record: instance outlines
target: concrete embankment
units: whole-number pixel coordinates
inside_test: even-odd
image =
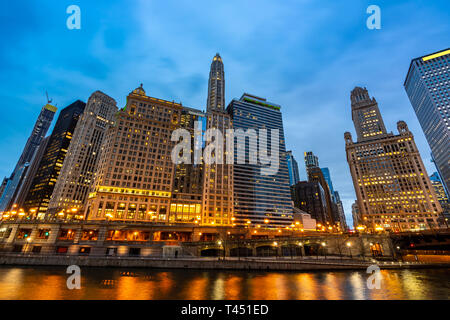
[[[89,267],[106,267],[129,268],[188,269],[208,269],[253,270],[302,271],[327,270],[366,270],[369,265],[376,264],[382,269],[421,268],[431,268],[435,267],[450,268],[450,263],[432,263],[388,262],[350,261],[314,260],[276,260],[262,259],[228,260],[204,259],[200,258],[186,259],[182,258],[178,259],[156,258],[110,257],[58,256],[7,255],[0,257],[0,265],[22,265],[45,266],[62,266],[75,265]]]

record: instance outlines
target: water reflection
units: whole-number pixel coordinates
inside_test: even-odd
[[[237,271],[149,270],[140,269],[126,270],[95,268],[82,268],[82,288],[78,290],[69,290],[66,286],[67,275],[64,268],[36,267],[0,267],[0,299],[104,299],[108,300],[117,299],[123,300],[136,299],[140,300],[155,299],[225,299],[229,300],[242,299],[291,299],[304,300],[327,299],[331,300],[354,299],[448,299],[450,295],[450,286],[448,281],[450,273],[449,269],[427,270],[382,270],[381,289],[367,289],[367,279],[369,275],[364,272],[347,271],[343,272],[241,272]]]

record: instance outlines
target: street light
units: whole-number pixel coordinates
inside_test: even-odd
[[[220,240],[218,240],[217,244],[222,248],[223,252],[223,260],[225,260],[226,253],[225,252],[225,248],[222,241]],[[220,254],[219,256],[219,261],[220,259]]]
[[[323,249],[324,255],[325,260],[327,256],[326,254],[326,251],[325,246],[326,248],[326,243],[324,242],[322,242],[321,245]]]
[[[351,242],[347,242],[346,244],[349,249],[350,257],[352,258],[351,248],[352,244]]]

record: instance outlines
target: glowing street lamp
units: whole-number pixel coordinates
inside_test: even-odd
[[[350,256],[352,259],[352,254],[351,249],[352,243],[351,242],[347,242],[346,245],[347,246],[349,250]]]

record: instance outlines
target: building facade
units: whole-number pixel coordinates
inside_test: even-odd
[[[339,223],[342,230],[343,231],[347,231],[348,229],[348,225],[346,219],[345,213],[342,200],[340,198],[338,191],[334,191],[334,196],[335,202],[337,206]]]
[[[438,200],[443,210],[443,218],[446,224],[447,226],[448,224],[448,219],[450,216],[450,201],[445,189],[442,183],[442,181],[437,172],[434,172],[430,177],[431,184],[432,184]]]
[[[429,229],[440,227],[438,219],[442,211],[441,207],[437,199],[411,132],[404,121],[397,122],[398,135],[387,133],[375,99],[369,97],[368,91],[364,88],[356,87],[351,93],[352,114],[358,138],[357,142],[353,142],[350,132],[345,132],[345,136],[347,158],[357,198],[359,213],[362,221],[368,230],[377,231],[385,230],[392,231],[405,231]]]
[[[297,162],[293,155],[292,151],[287,151],[286,153],[287,163],[289,175],[289,181],[291,186],[294,185],[300,181],[299,171]]]
[[[22,153],[10,177],[5,179],[5,187],[3,191],[0,195],[0,212],[8,210],[14,205],[13,200],[14,200],[26,174],[30,163],[37,149],[47,133],[57,109],[57,108],[49,103],[42,108],[31,134],[27,141]]]
[[[207,111],[225,111],[225,80],[224,65],[222,59],[218,52],[211,63],[208,85],[207,106]]]
[[[353,225],[353,229],[355,229],[359,226],[362,225],[362,220],[359,214],[358,204],[356,200],[352,205],[352,213]]]
[[[171,158],[171,154],[174,144],[171,140],[172,131],[178,128],[181,114],[183,108],[181,104],[147,96],[142,85],[128,94],[126,106],[117,113],[114,125],[107,130],[94,180],[92,191],[88,197],[85,213],[85,218],[89,220],[108,220],[133,222],[139,221],[164,223],[168,222],[169,211],[175,167]]]
[[[234,178],[233,164],[226,161],[226,131],[234,127],[230,115],[225,112],[225,78],[223,62],[219,54],[216,54],[211,64],[208,89],[206,124],[206,130],[216,129],[223,137],[223,142],[216,141],[217,137],[205,137],[205,150],[215,146],[214,150],[211,154],[212,163],[204,163],[203,196],[202,219],[202,225],[233,225],[233,176]]]
[[[325,167],[326,168],[321,168],[321,170],[326,181],[330,190],[330,192],[331,198],[333,202],[337,202],[335,201],[334,192],[335,192],[333,186],[332,179],[331,181],[331,176],[329,168]]]
[[[244,164],[238,160],[239,153],[238,144],[234,144],[234,212],[237,224],[242,225],[250,224],[271,227],[282,227],[292,224],[293,219],[289,185],[289,175],[287,165],[284,132],[281,112],[279,105],[269,102],[265,99],[250,95],[245,93],[239,100],[235,99],[230,103],[227,109],[233,120],[233,126],[236,136],[239,129],[245,135],[245,151]],[[250,163],[250,157],[256,156],[257,138],[252,136],[249,130],[254,130],[255,135],[260,134],[260,129],[267,129],[267,141],[270,137],[273,131],[278,130],[279,141],[271,141],[267,143],[267,147],[270,151],[272,144],[278,145],[278,166],[278,170],[267,175],[263,174],[261,170],[267,166],[259,162]],[[259,140],[259,146],[261,146],[261,134]]]
[[[25,211],[33,212],[33,216],[36,216],[41,219],[45,217],[49,202],[62,167],[78,121],[80,116],[83,112],[85,107],[85,103],[78,100],[63,109],[59,115],[56,123],[43,156],[41,160],[24,203],[24,207]]]
[[[441,177],[444,186],[448,194],[450,186],[450,81],[450,49],[446,49],[426,56],[412,59],[404,84],[405,89],[426,137],[431,150],[434,161]]]
[[[319,164],[318,157],[314,155],[315,154],[311,151],[309,152],[305,152],[304,154],[304,158],[307,176],[308,178],[309,176],[309,172],[310,168],[320,167],[319,166]]]
[[[94,177],[105,133],[109,126],[113,124],[115,116],[118,110],[115,100],[102,92],[96,91],[89,98],[83,113],[78,121],[59,176],[49,203],[48,214],[63,213],[70,216],[83,211]]]
[[[15,200],[14,201],[18,208],[23,208],[25,199],[26,199],[32,183],[39,167],[41,161],[51,136],[46,136],[42,141],[35,153],[32,159],[18,191],[17,191]]]
[[[169,220],[170,223],[196,223],[200,224],[202,220],[202,216],[204,172],[204,166],[202,162],[196,164],[191,158],[191,163],[185,163],[177,164],[175,168],[175,172]],[[191,135],[191,150],[195,150],[197,147],[199,151],[203,149],[203,139],[195,140],[196,129],[203,134],[206,130],[206,114],[198,110],[184,107],[181,112],[180,127],[189,131]],[[195,127],[197,124],[199,127]]]
[[[295,207],[304,211],[311,215],[312,218],[315,219],[318,225],[320,224],[320,227],[324,226],[329,225],[329,213],[330,209],[326,200],[325,194],[324,190],[319,182],[313,182],[302,181],[291,187],[291,196]]]

